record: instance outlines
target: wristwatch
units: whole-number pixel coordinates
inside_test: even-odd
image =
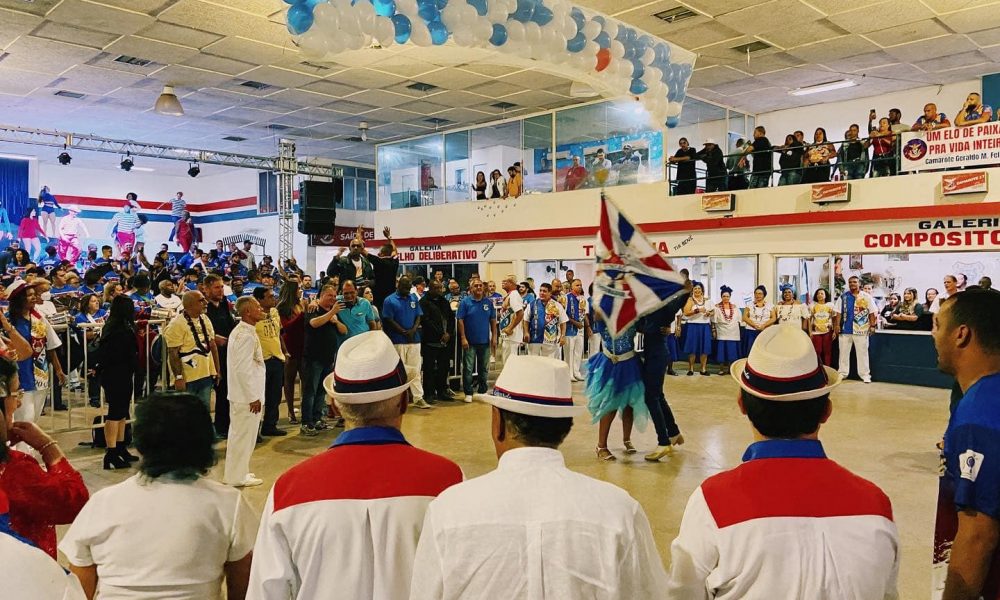
[[[175,381],[179,380],[183,380],[184,378],[184,376],[182,375],[176,375],[175,377]]]

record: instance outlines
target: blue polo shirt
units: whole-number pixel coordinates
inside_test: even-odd
[[[383,320],[392,320],[405,329],[413,328],[417,318],[423,314],[416,295],[412,293],[402,298],[397,292],[386,298],[383,305],[382,316]],[[403,335],[390,326],[384,328],[393,344],[420,343],[419,327],[412,342]]]
[[[368,321],[375,321],[373,310],[370,302],[363,298],[358,298],[353,306],[349,307],[345,305],[343,309],[337,313],[337,317],[348,329],[347,334],[339,337],[344,340],[359,334],[369,331]],[[338,302],[345,302],[342,295],[337,298]]]
[[[477,301],[469,294],[460,301],[456,315],[464,324],[465,337],[471,345],[483,345],[490,343],[491,327],[491,321],[496,321],[496,311],[492,300],[486,296]]]

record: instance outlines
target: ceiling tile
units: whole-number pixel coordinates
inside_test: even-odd
[[[939,17],[941,21],[955,32],[962,33],[968,33],[992,29],[1000,27],[1000,6],[994,5],[989,7],[979,6]]]
[[[488,99],[488,97],[464,91],[445,91],[428,97],[429,101],[451,107],[466,107],[482,103]]]
[[[692,87],[712,87],[720,84],[738,80],[747,77],[746,74],[726,66],[712,66],[702,69],[696,69],[693,74],[689,85]]]
[[[336,55],[336,62],[349,67],[367,67],[386,59],[392,55],[381,49],[364,49],[342,52]]]
[[[777,53],[761,56],[752,54],[748,65],[744,60],[730,65],[741,71],[749,74],[756,75],[780,70],[805,64],[803,60],[786,53]]]
[[[543,106],[551,103],[564,101],[566,99],[546,91],[525,90],[525,91],[509,95],[502,98],[502,102],[512,103],[516,105],[520,108],[538,106]],[[493,102],[487,102],[488,105]]]
[[[530,89],[534,89],[544,82],[547,86],[550,82],[553,86],[565,83],[570,83],[571,80],[537,71],[529,70],[524,70],[497,79],[497,81],[504,83],[508,83]]]
[[[463,90],[478,85],[489,82],[490,78],[486,76],[475,73],[459,68],[445,68],[433,72],[421,74],[419,81],[450,90]]]
[[[137,33],[142,37],[190,47],[201,48],[219,40],[225,36],[158,21]]]
[[[104,51],[118,55],[126,55],[149,60],[162,64],[181,63],[198,54],[198,49],[135,36],[125,36],[107,47]]]
[[[256,98],[261,98],[275,94],[283,89],[276,86],[264,85],[267,87],[259,88],[244,84],[251,82],[248,78],[242,75],[236,78],[232,78],[214,86],[217,89],[223,90]],[[255,84],[260,82],[252,82]]]
[[[426,115],[431,115],[448,109],[448,106],[426,101],[414,101],[398,106],[399,109],[415,113]]]
[[[35,0],[32,2],[25,2],[22,0],[0,0],[0,8],[5,8],[20,12],[27,13],[39,16],[44,16],[58,4],[62,0]]]
[[[327,104],[334,99],[329,96],[301,90],[289,89],[285,89],[270,94],[264,100],[275,102],[291,106],[293,110],[300,108],[311,108],[321,106]]]
[[[468,91],[481,95],[489,97],[498,98],[517,92],[524,91],[524,87],[496,81],[471,87]]]
[[[407,122],[422,118],[420,114],[395,108],[380,108],[380,109],[364,114],[364,120],[372,119],[382,121],[388,124]],[[345,119],[349,120],[352,118],[342,114],[337,120],[343,123]]]
[[[27,34],[37,27],[43,20],[39,17],[34,15],[2,9],[0,9],[0,48],[4,47],[20,36]]]
[[[738,10],[734,10],[716,18],[718,22],[744,34],[753,35],[759,32],[773,27],[776,16],[780,15],[780,19],[786,23],[794,23],[796,27],[815,21],[823,17],[823,14],[798,0],[774,0]]]
[[[879,51],[836,60],[824,61],[821,63],[833,71],[847,73],[861,72],[868,69],[894,64],[898,62],[894,57],[882,51]]]
[[[900,61],[915,62],[972,51],[978,48],[967,37],[957,34],[951,35],[895,46],[885,50]]]
[[[49,84],[53,79],[53,75],[18,70],[4,67],[0,64],[0,94],[5,94],[21,96],[28,94],[37,88],[43,87]],[[9,121],[15,114],[8,113],[4,118]]]
[[[437,65],[431,63],[410,58],[403,54],[396,54],[369,66],[373,69],[390,73],[404,77],[414,77],[418,75],[439,69]]]
[[[466,108],[452,108],[452,109],[439,113],[434,114],[432,118],[442,118],[451,120],[458,123],[469,122],[482,122],[496,118],[491,114]]]
[[[101,49],[116,40],[119,36],[115,34],[90,30],[52,22],[47,20],[31,34],[40,38],[75,44],[92,48]],[[0,25],[0,29],[4,29],[4,25]]]
[[[872,5],[872,0],[808,0],[808,3],[814,8],[827,15],[836,14],[853,10]]]
[[[522,69],[515,67],[490,63],[470,63],[462,66],[462,69],[481,75],[489,77],[499,77]]]
[[[327,77],[325,81],[343,84],[362,89],[372,89],[385,88],[400,83],[406,79],[393,74],[383,73],[364,68],[352,68]]]
[[[5,49],[9,55],[4,60],[4,65],[8,67],[45,73],[58,74],[78,64],[83,63],[97,55],[99,51],[95,49],[27,36],[18,39]]]
[[[991,62],[990,58],[980,51],[973,51],[964,53],[945,56],[924,61],[915,62],[914,66],[930,73],[940,72],[967,66],[973,66]]]
[[[802,59],[807,62],[823,63],[825,61],[833,60],[875,52],[879,50],[878,46],[858,35],[849,35],[789,49],[787,53]]]
[[[839,26],[853,33],[867,33],[882,29],[888,25],[894,26],[932,18],[935,14],[923,4],[909,0],[888,0],[881,2],[870,2],[862,7],[830,16],[829,20]]]
[[[773,86],[782,87],[790,89],[807,86],[844,78],[837,74],[821,69],[817,66],[808,66],[788,69],[758,76],[757,79]]]
[[[140,75],[82,65],[78,65],[62,74],[64,82],[59,84],[60,88],[91,94],[103,95],[121,87],[127,87],[144,78]]]
[[[714,17],[734,12],[758,4],[761,0],[683,0],[683,4],[704,14]]]
[[[221,4],[214,4],[200,0],[180,0],[162,12],[158,17],[160,21],[226,36],[235,35],[244,35],[250,31],[272,25],[266,18],[249,14]]]
[[[347,101],[349,100],[338,100],[324,105],[321,107],[350,115],[356,115],[371,111],[378,107]]]
[[[260,82],[274,86],[288,88],[298,88],[312,82],[319,81],[320,78],[290,70],[267,66],[262,66],[241,74],[241,78]]]
[[[882,47],[892,46],[947,35],[950,31],[936,20],[930,19],[886,28],[870,32],[863,36]]]
[[[176,0],[90,0],[91,2],[142,13],[149,15],[155,15],[163,8],[173,3]]]
[[[283,48],[241,37],[231,36],[204,47],[203,52],[214,55],[232,59],[251,62],[257,64],[268,64],[278,60],[289,54],[295,54],[297,50]]]
[[[122,35],[133,34],[151,24],[154,19],[147,15],[79,0],[64,0],[46,15],[46,19],[59,23]]]
[[[986,47],[1000,44],[1000,27],[988,30],[966,34],[968,38],[981,47]]]
[[[317,93],[332,97],[343,97],[360,91],[360,88],[347,85],[328,80],[321,80],[303,86],[303,90]]]
[[[169,65],[153,74],[155,78],[165,84],[183,88],[196,89],[218,85],[230,80],[231,76],[201,69],[179,65]]]
[[[664,36],[672,42],[684,48],[692,50],[705,46],[718,43],[726,40],[738,38],[742,35],[740,31],[731,28],[721,23],[708,21],[700,26],[684,29]]]
[[[215,56],[208,54],[197,54],[183,63],[184,66],[192,67],[205,70],[228,75],[235,75],[243,73],[253,68],[253,64],[237,60]]]
[[[997,4],[997,0],[922,0],[926,5],[939,14],[943,14],[966,9],[973,5],[980,6],[984,6],[992,4]]]
[[[755,35],[764,41],[783,48],[790,48],[805,44],[821,41],[841,36],[848,32],[825,19],[821,19],[793,27],[783,27]]]
[[[382,90],[365,90],[346,97],[346,100],[374,106],[381,108],[395,107],[412,101],[411,97]]]

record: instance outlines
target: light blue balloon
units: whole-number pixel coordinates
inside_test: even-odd
[[[325,3],[329,0],[298,0],[298,4],[304,4],[311,8],[315,8],[319,4]]]
[[[394,0],[373,0],[372,4],[377,15],[384,17],[392,17],[395,13],[396,8]]]
[[[439,10],[443,10],[447,5],[448,4],[448,0],[435,0],[435,4],[436,6]]]
[[[594,40],[602,49],[609,48],[611,40],[609,34],[603,31],[597,35]]]
[[[540,26],[545,26],[554,19],[554,14],[552,10],[540,4],[536,8],[532,20]]]
[[[445,25],[439,20],[434,20],[427,23],[427,26],[431,36],[432,43],[435,45],[442,45],[446,43],[449,37],[449,33]]]
[[[638,79],[642,77],[644,73],[645,69],[641,62],[637,60],[633,60],[632,63],[633,67],[632,78],[634,79]]]
[[[570,13],[570,17],[575,21],[582,27],[586,20],[585,15],[581,9],[577,7],[572,7]]]
[[[593,17],[593,21],[599,23],[603,29],[606,23],[606,21],[603,15],[597,15]]]
[[[581,32],[574,37],[567,41],[567,51],[574,53],[578,53],[582,51],[585,47],[587,42],[585,35]]]
[[[517,0],[517,6],[515,12],[511,14],[511,18],[512,18],[523,23],[530,21],[536,8],[535,0]]]
[[[500,24],[493,24],[492,29],[492,34],[489,40],[493,46],[503,46],[507,41],[508,37],[507,28]]]
[[[666,119],[666,124],[668,128],[672,128],[676,127],[679,123],[679,121],[678,117],[671,116]]]
[[[435,20],[440,20],[440,12],[432,0],[424,0],[418,3],[418,14],[425,22],[429,23]]]
[[[404,44],[409,40],[412,28],[411,20],[403,14],[394,14],[391,19],[393,23],[395,32],[395,42],[399,44]]]
[[[632,80],[630,87],[630,93],[637,95],[645,93],[649,89],[646,83],[640,79],[637,78]]]
[[[303,0],[285,0],[283,1],[287,4],[292,5],[298,4],[303,2]]]
[[[311,8],[302,4],[294,4],[289,9],[287,15],[287,26],[289,31],[294,35],[299,35],[309,30],[314,22],[313,12]]]
[[[475,8],[479,16],[485,16],[488,11],[488,7],[487,0],[467,0],[467,3]]]

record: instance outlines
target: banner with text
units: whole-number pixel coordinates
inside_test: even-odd
[[[1000,122],[993,122],[964,127],[947,128],[929,131],[908,132],[901,134],[902,154],[901,171],[917,171],[958,167],[995,165],[1000,164]]]
[[[347,246],[351,240],[355,238],[357,231],[356,227],[335,226],[332,235],[323,235],[315,234],[311,236],[311,246]],[[365,227],[362,231],[363,238],[366,243],[373,241],[375,238],[375,233],[374,229]]]

